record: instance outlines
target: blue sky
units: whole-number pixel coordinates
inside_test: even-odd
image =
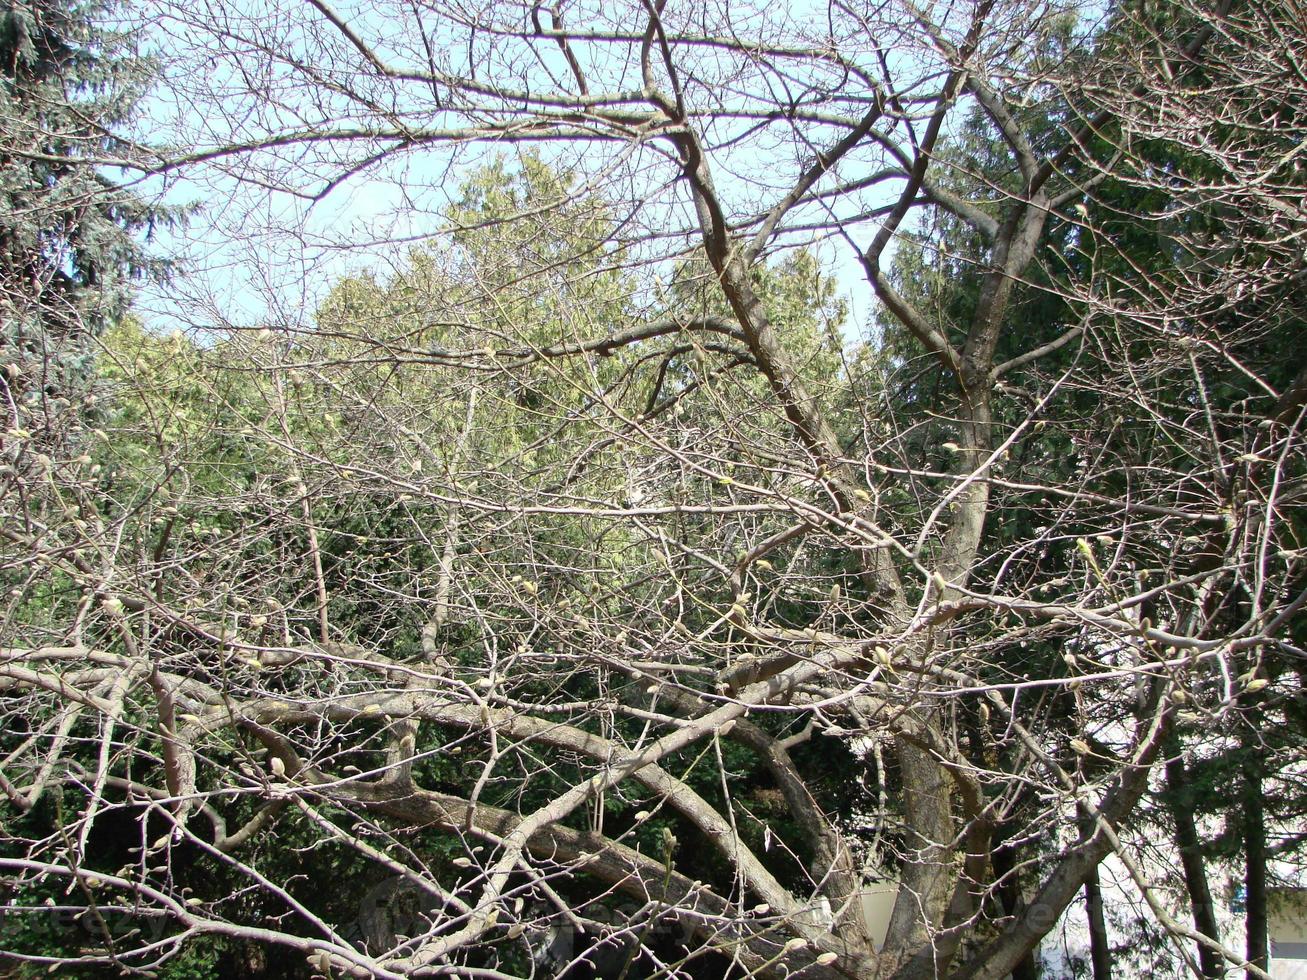
[[[264,193],[253,184],[273,162],[265,154],[194,168],[171,180],[166,194],[171,202],[199,205],[186,230],[160,235],[159,248],[180,256],[187,273],[170,286],[146,288],[137,305],[144,319],[158,328],[220,326],[259,326],[269,322],[308,326],[324,293],[343,276],[370,270],[384,279],[410,243],[440,230],[443,213],[468,172],[502,149],[491,146],[463,155],[444,148],[403,153],[340,182],[325,198],[312,204],[285,194]],[[228,140],[232,131],[245,136],[302,125],[297,102],[310,94],[296,91],[283,66],[250,64],[251,73],[263,70],[281,108],[257,107],[237,96],[207,102],[194,89],[197,78],[218,93],[246,82],[230,54],[179,16],[155,16],[148,29],[148,45],[158,51],[169,74],[147,101],[143,127],[150,138],[191,146]],[[845,243],[829,242],[814,245],[830,273],[836,276],[850,306],[846,339],[853,343],[869,335],[873,301],[861,268]],[[326,21],[307,4],[294,8],[261,0],[217,5],[243,30],[260,17],[277,18],[288,42],[320,44],[315,33]],[[792,162],[771,158],[762,144],[752,144],[717,159],[721,186],[732,186],[727,170],[741,171],[760,181],[794,170]],[[379,41],[384,55],[402,63],[403,51],[385,41],[403,33],[380,20],[374,5],[364,0],[346,11],[359,32]],[[573,143],[541,151],[564,166],[586,165]],[[542,69],[556,74],[567,70],[555,47],[547,46]],[[748,206],[766,205],[781,193],[780,180]],[[856,234],[864,246],[876,229],[863,225]],[[667,207],[685,208],[684,194],[667,197]],[[426,124],[438,125],[445,114],[429,109]],[[154,13],[183,10],[159,0]],[[783,20],[802,18],[802,8],[792,8]],[[749,195],[757,188],[751,183],[738,185]]]

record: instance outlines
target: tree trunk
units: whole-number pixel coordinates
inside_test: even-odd
[[[996,879],[1000,882],[997,893],[1004,915],[1011,916],[1019,915],[1025,908],[1017,872],[1015,848],[999,838],[1007,838],[1012,832],[1012,825],[1004,825],[995,835],[996,845],[990,857]],[[1011,974],[1012,980],[1040,980],[1034,951],[1026,953],[1013,968]]]
[[[1092,969],[1094,980],[1111,980],[1112,972],[1111,951],[1107,934],[1101,892],[1099,872],[1096,867],[1089,875],[1085,884],[1085,892],[1090,940]]]
[[[1086,876],[1084,887],[1088,929],[1090,940],[1090,955],[1093,980],[1112,980],[1112,961],[1103,905],[1099,870],[1096,865]],[[1087,838],[1093,834],[1095,820],[1093,816],[1083,805],[1077,804],[1077,811],[1083,837]]]
[[[903,787],[906,829],[905,858],[901,871],[899,894],[892,912],[885,947],[886,951],[898,956],[910,956],[914,951],[934,949],[934,935],[942,925],[948,900],[953,891],[955,874],[951,846],[955,832],[952,816],[949,778],[928,751],[901,739],[896,747]]]
[[[1246,907],[1246,959],[1251,964],[1265,971],[1268,958],[1268,944],[1265,811],[1262,790],[1262,760],[1254,729],[1244,737],[1243,786],[1243,811],[1246,867],[1245,872]],[[1254,974],[1251,970],[1247,972],[1248,980],[1254,980]]]
[[[1219,941],[1219,932],[1193,811],[1193,795],[1189,782],[1189,774],[1179,751],[1179,742],[1173,739],[1167,750],[1166,774],[1167,784],[1165,799],[1175,825],[1175,837],[1180,856],[1187,891],[1192,908],[1195,928],[1211,939]],[[1211,948],[1198,943],[1197,949],[1198,959],[1203,978],[1220,978],[1223,974],[1219,958]]]

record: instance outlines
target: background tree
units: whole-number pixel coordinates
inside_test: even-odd
[[[1182,962],[1200,945],[1221,965],[1258,974],[1256,936],[1244,951],[1178,917],[1147,871],[1140,807],[1199,725],[1248,748],[1301,708],[1301,398],[1292,356],[1300,216],[1292,109],[1301,94],[1287,9],[1246,15],[1183,5],[1082,24],[1058,6],[835,7],[811,26],[769,8],[558,7],[373,5],[341,11],[316,0],[297,18],[159,4],[173,94],[211,109],[178,165],[240,199],[241,186],[318,203],[347,186],[402,179],[396,243],[306,311],[281,308],[242,329],[195,317],[196,341],[125,331],[114,339],[115,415],[94,455],[13,485],[7,570],[23,582],[6,618],[4,788],[16,825],[0,856],[16,915],[63,903],[91,925],[55,953],[13,948],[12,957],[155,968],[209,942],[322,974],[523,976],[587,957],[609,975],[999,977],[1034,970],[1038,944],[1113,854]],[[883,311],[884,343],[848,353],[835,342],[844,311],[810,251],[841,249]],[[1208,235],[1225,200],[1247,205],[1246,246],[1228,255]],[[898,886],[883,943],[860,912],[867,888],[888,878]],[[1259,784],[1291,797],[1290,769],[1246,771],[1242,807]],[[1110,970],[1109,917],[1094,917],[1096,971]],[[1254,86],[1283,92],[1271,137]],[[300,245],[329,232],[292,207]],[[134,909],[128,929],[105,918],[114,906]]]
[[[103,26],[112,5],[55,0],[8,3],[0,16],[0,85],[5,95],[0,137],[0,302],[4,303],[3,343],[11,429],[52,434],[75,422],[91,375],[92,339],[127,306],[130,281],[163,268],[142,247],[135,234],[171,216],[111,179],[100,163],[137,158],[134,146],[119,133],[129,124],[151,76],[150,64],[135,53],[130,36]]]

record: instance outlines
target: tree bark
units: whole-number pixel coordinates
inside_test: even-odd
[[[885,945],[886,952],[907,957],[919,950],[932,948],[934,933],[941,927],[954,884],[953,841],[955,834],[950,795],[951,785],[946,773],[929,752],[901,738],[896,747],[904,793],[904,812],[906,824],[905,855],[901,873],[899,894],[892,913]]]
[[[991,855],[991,862],[996,880],[999,882],[997,892],[1002,911],[1005,916],[1019,916],[1024,910],[1025,905],[1016,868],[1016,848],[1006,843],[1013,830],[1012,824],[1005,824],[995,835],[997,843]],[[1040,980],[1034,950],[1027,952],[1011,970],[1011,980]]]
[[[1088,875],[1085,885],[1085,892],[1090,940],[1091,961],[1094,980],[1112,980],[1112,966],[1111,951],[1106,929],[1099,874],[1098,868],[1094,868]]]
[[[1246,938],[1246,959],[1252,965],[1265,970],[1268,959],[1267,886],[1265,811],[1263,797],[1263,766],[1255,730],[1251,730],[1243,737],[1243,815],[1245,844]],[[1254,980],[1255,974],[1250,969],[1247,974],[1248,980]]]
[[[1112,980],[1112,956],[1107,932],[1101,888],[1099,868],[1095,866],[1086,876],[1084,887],[1088,931],[1090,940],[1090,957],[1093,980]],[[1093,816],[1084,805],[1078,805],[1078,812],[1082,835],[1088,837],[1095,831],[1095,821]]]
[[[1174,740],[1167,750],[1169,757],[1165,766],[1167,782],[1165,799],[1175,825],[1175,837],[1179,852],[1188,895],[1192,907],[1195,928],[1204,935],[1219,942],[1219,931],[1193,812],[1193,796],[1189,782],[1189,773],[1179,752],[1178,742]],[[1224,974],[1214,950],[1198,943],[1197,950],[1200,969],[1204,978],[1217,978]]]

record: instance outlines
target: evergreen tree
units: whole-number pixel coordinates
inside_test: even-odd
[[[1258,13],[1230,21],[1202,63],[1174,86],[1190,104],[1168,91],[1115,113],[1152,137],[1132,139],[1128,160],[1111,173],[1093,171],[1092,159],[1112,159],[1120,143],[1105,138],[1075,179],[1088,190],[1049,218],[1043,243],[1014,294],[999,359],[1020,353],[1012,343],[1046,345],[1082,322],[1091,343],[1070,343],[1004,378],[1028,402],[1062,378],[1072,379],[1058,409],[1017,445],[1000,474],[1018,486],[1072,485],[1086,469],[1087,448],[1101,445],[1103,420],[1111,419],[1117,475],[1100,470],[1095,487],[1124,498],[1166,499],[1166,482],[1148,488],[1145,473],[1164,459],[1167,474],[1186,474],[1249,527],[1261,528],[1250,500],[1266,495],[1260,457],[1242,452],[1246,445],[1270,444],[1301,411],[1303,301],[1297,283],[1301,263],[1284,249],[1278,229],[1301,196],[1302,171],[1279,162],[1300,130],[1289,100],[1263,81],[1279,52],[1265,40],[1271,15]],[[1194,683],[1198,710],[1181,710],[1166,751],[1167,784],[1145,799],[1136,821],[1154,840],[1169,833],[1181,858],[1174,868],[1179,907],[1203,935],[1222,940],[1213,894],[1222,880],[1238,881],[1248,926],[1244,951],[1249,962],[1266,964],[1266,885],[1291,884],[1302,864],[1303,796],[1293,773],[1301,730],[1302,697],[1266,696],[1259,688],[1302,671],[1294,655],[1268,649],[1243,678],[1250,685],[1228,709],[1211,712],[1223,680],[1213,672]],[[891,281],[917,308],[931,311],[942,332],[957,343],[977,306],[988,256],[986,241],[965,221],[946,210],[921,223],[895,255]],[[1019,173],[1006,160],[1002,133],[979,107],[937,154],[948,167],[939,184],[1000,220],[1019,198]],[[881,320],[886,352],[898,369],[895,397],[915,413],[933,407],[940,419],[920,428],[912,447],[923,456],[955,434],[948,419],[955,403],[946,372],[931,360],[909,360],[917,348],[908,330],[886,313]],[[1131,562],[1145,579],[1159,568],[1177,579],[1206,574],[1217,566],[1220,538],[1189,533],[1174,554],[1167,524],[1131,531]],[[999,490],[992,496],[986,548],[995,553],[1063,520],[1045,498]],[[1007,643],[990,662],[994,675],[1049,676],[1075,641],[1074,632],[1047,632],[1041,642]],[[1159,936],[1108,915],[1113,935],[1092,936],[1096,978],[1108,975],[1108,954],[1135,967],[1164,948]],[[1073,572],[1076,556],[1050,548],[1006,564],[1005,573],[1048,595]],[[1197,403],[1213,444],[1248,468],[1227,472],[1193,447],[1171,457],[1159,433],[1189,425]],[[1238,579],[1204,599],[1212,620],[1235,630],[1249,616],[1257,591]],[[1095,43],[1105,52],[1140,48],[1151,28],[1123,9]],[[1085,729],[1084,695],[1048,696],[1045,722],[1069,738]],[[1082,509],[1083,524],[1064,523],[1064,537],[1103,535],[1105,515]],[[1164,601],[1141,602],[1141,614],[1153,621],[1178,621],[1182,613]],[[1225,968],[1211,947],[1193,946],[1203,976],[1223,976]],[[1178,3],[1155,15],[1177,36],[1193,12]],[[1225,104],[1245,99],[1247,119],[1274,114],[1276,124],[1237,126]],[[1125,364],[1136,375],[1127,397],[1118,399],[1106,383]],[[1025,124],[1036,135],[1068,122],[1046,109]],[[1121,701],[1093,704],[1092,717],[1126,716],[1134,707]],[[999,403],[995,418],[1015,426],[1024,408]],[[1286,454],[1283,475],[1301,473],[1300,459]],[[1302,532],[1291,519],[1285,537],[1296,545]],[[951,454],[935,450],[936,466],[948,467]],[[1132,400],[1166,409],[1137,412]],[[1092,297],[1110,294],[1116,310]]]
[[[101,26],[112,6],[99,0],[8,0],[0,9],[0,248],[0,346],[11,403],[8,427],[52,434],[71,406],[77,406],[89,376],[90,341],[125,308],[131,280],[163,269],[145,253],[135,233],[150,230],[169,214],[110,178],[106,171],[113,162],[130,162],[139,155],[135,145],[117,134],[132,119],[151,76],[150,62],[136,53],[130,36]]]

